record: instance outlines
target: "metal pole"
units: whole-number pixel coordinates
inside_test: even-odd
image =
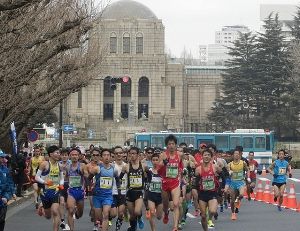
[[[63,121],[63,103],[61,100],[59,110],[59,147],[62,148],[63,144],[63,131],[62,129],[63,123],[62,119]]]

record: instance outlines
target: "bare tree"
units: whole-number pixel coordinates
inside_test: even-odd
[[[92,0],[22,0],[18,1],[6,0],[0,0],[0,99],[0,147],[5,147],[8,142],[9,123],[15,121],[18,134],[22,134],[33,118],[39,118],[57,105],[71,93],[77,91],[88,84],[95,76],[95,66],[99,72],[105,52],[106,45],[98,43],[90,46],[89,41],[93,27],[100,16]]]

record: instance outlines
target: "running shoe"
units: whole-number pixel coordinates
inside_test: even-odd
[[[163,218],[163,222],[164,224],[168,224],[169,219],[168,214],[169,213],[165,213]]]
[[[64,231],[70,231],[71,230],[68,224],[65,224],[65,229],[62,230]]]
[[[144,222],[141,216],[140,219],[139,217],[137,221],[138,223],[139,229],[143,229],[144,227]]]
[[[214,222],[213,224],[212,220],[208,220],[207,223],[207,224],[209,228],[213,228],[214,226]]]
[[[95,224],[92,231],[98,231],[98,228]]]
[[[181,224],[178,224],[178,230],[182,230],[183,229]]]
[[[110,227],[111,225],[112,227],[112,223],[110,219],[108,223]]]
[[[151,213],[149,209],[147,210],[146,211],[146,219],[149,220],[150,220],[151,216]]]
[[[237,220],[237,217],[235,213],[232,213],[231,220]]]
[[[119,231],[122,225],[122,220],[121,220],[118,218],[116,222],[116,229],[114,230]]]
[[[278,211],[282,211],[282,209],[280,205],[277,206],[278,210]]]
[[[235,208],[235,213],[239,213],[239,209],[237,208]]]
[[[182,219],[181,224],[183,227],[186,223],[185,219]]]
[[[62,221],[60,224],[60,228],[63,229],[65,229],[66,226],[65,221]]]

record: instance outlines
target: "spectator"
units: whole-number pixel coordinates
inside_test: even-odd
[[[19,197],[23,197],[22,193],[22,189],[25,178],[24,175],[24,171],[26,168],[26,158],[25,158],[23,153],[21,151],[19,154],[15,155],[12,156],[12,167],[14,178],[15,183],[17,186],[17,191],[16,195]]]

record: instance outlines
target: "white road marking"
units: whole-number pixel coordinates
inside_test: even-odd
[[[296,178],[289,178],[287,179],[295,182],[300,182],[300,180]]]
[[[187,213],[187,216],[190,218],[194,219],[197,218],[193,215],[189,213]]]

